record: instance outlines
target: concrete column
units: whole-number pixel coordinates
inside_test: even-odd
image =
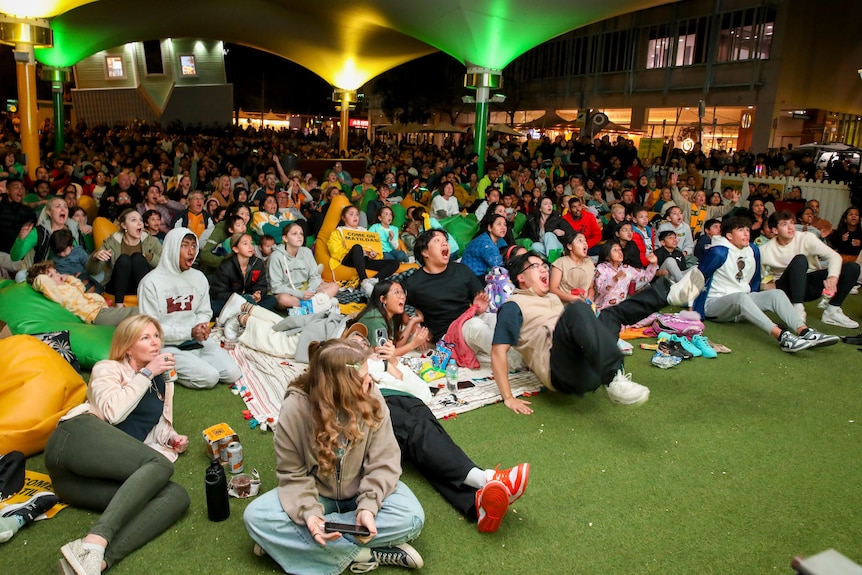
[[[756,153],[761,152],[773,146],[773,142],[777,121],[781,107],[777,102],[758,102],[754,116],[752,126],[752,142],[751,147]]]
[[[31,179],[35,179],[36,168],[41,164],[39,149],[38,130],[38,122],[34,49],[32,44],[17,44],[13,52],[16,63],[17,87],[18,91],[21,146],[27,160],[27,170]]]
[[[346,153],[348,149],[349,119],[349,105],[357,101],[357,92],[354,90],[347,90],[335,87],[333,94],[333,101],[340,102],[340,125],[339,150]]]
[[[31,178],[35,178],[35,170],[40,164],[38,133],[38,116],[37,111],[35,62],[34,51],[35,47],[52,47],[52,33],[47,20],[32,18],[16,18],[0,13],[0,41],[14,46],[13,54],[15,58],[19,106],[20,132],[22,151],[26,154],[28,172]]]

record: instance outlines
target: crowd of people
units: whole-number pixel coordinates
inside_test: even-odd
[[[516,414],[532,414],[531,402],[512,395],[509,370],[526,365],[547,389],[580,396],[603,387],[613,403],[633,406],[649,400],[649,388],[635,382],[624,364],[630,349],[619,333],[669,305],[696,310],[703,319],[721,322],[749,321],[773,337],[786,353],[830,345],[839,339],[808,326],[805,302],[819,300],[822,324],[858,329],[841,305],[859,289],[862,243],[858,207],[850,206],[835,225],[819,217],[819,202],[795,190],[784,198],[744,178],[764,166],[780,174],[817,176],[810,158],[797,162],[779,150],[760,154],[673,150],[643,163],[629,139],[545,139],[537,145],[494,139],[490,144],[483,174],[467,140],[440,146],[365,141],[350,156],[365,161],[365,173],[349,174],[327,146],[292,132],[165,132],[140,127],[76,130],[63,152],[28,178],[11,142],[0,148],[0,268],[91,324],[117,326],[108,359],[94,366],[85,404],[65,415],[46,446],[46,463],[59,499],[102,513],[87,535],[63,546],[61,566],[68,573],[99,574],[168,528],[190,505],[184,489],[171,482],[172,465],[189,440],[174,430],[173,384],[200,390],[238,381],[243,374],[212,332],[269,354],[308,362],[308,371],[289,386],[274,435],[278,487],[251,503],[243,517],[257,554],[269,556],[288,572],[319,573],[362,572],[384,565],[421,568],[422,556],[408,542],[419,536],[425,517],[420,503],[400,478],[402,461],[410,461],[437,490],[482,532],[494,532],[529,483],[529,463],[503,470],[482,468],[458,447],[431,413],[429,386],[399,359],[445,341],[461,367],[490,366],[504,405]],[[350,268],[367,300],[363,311],[340,322],[290,323],[300,314],[328,311],[345,285],[323,275],[313,250],[327,248],[329,269]],[[285,169],[284,155],[333,159],[322,175]],[[706,169],[744,176],[741,189],[703,180]],[[475,221],[475,234],[460,246],[451,232],[452,221]],[[336,205],[338,225],[326,238],[320,234],[331,205]],[[20,520],[0,521],[11,535],[32,519],[21,512]],[[355,534],[326,529],[328,521],[356,525]],[[107,224],[111,231],[95,246],[95,227]],[[707,358],[708,339],[692,339]],[[841,166],[852,179],[859,167]]]

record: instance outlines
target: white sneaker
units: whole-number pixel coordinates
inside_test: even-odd
[[[691,307],[704,286],[705,278],[698,268],[694,268],[692,271],[684,275],[682,279],[671,286],[667,299],[669,304],[682,307]]]
[[[632,381],[632,374],[626,373],[621,369],[607,387],[608,396],[611,401],[618,404],[627,405],[638,405],[647,401],[649,397],[650,392],[649,388]]]
[[[235,342],[238,340],[239,334],[242,329],[242,326],[237,316],[233,316],[228,319],[223,328],[223,335],[225,340],[229,342]]]
[[[859,323],[846,316],[840,306],[835,306],[829,305],[824,311],[822,315],[822,322],[831,325],[851,329],[855,329],[859,327]]]
[[[792,305],[801,319],[802,323],[805,324],[807,319],[807,313],[803,303],[797,303]]]
[[[380,281],[376,278],[367,278],[360,283],[360,288],[362,292],[366,295],[366,297],[370,298],[375,285]]]
[[[621,339],[618,339],[617,344],[618,349],[625,355],[632,355],[633,351],[633,345],[625,340]]]
[[[81,539],[79,539],[66,544],[60,548],[65,559],[77,575],[99,575],[101,572],[101,563],[104,557],[104,549],[89,544],[85,547]]]
[[[219,325],[225,326],[230,318],[234,318],[242,311],[242,307],[247,301],[244,297],[234,292],[227,301],[221,311],[217,319],[218,326]]]
[[[858,285],[854,285],[852,289],[850,290],[849,295],[858,295],[860,286],[857,284]]]

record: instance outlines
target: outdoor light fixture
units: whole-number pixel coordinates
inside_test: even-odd
[[[472,96],[466,95],[461,97],[461,99],[464,104],[474,104],[476,99]]]
[[[502,94],[494,94],[489,100],[490,102],[500,104],[505,102],[506,98],[506,96]]]

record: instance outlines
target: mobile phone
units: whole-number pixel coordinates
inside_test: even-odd
[[[337,532],[343,534],[366,536],[370,535],[370,532],[366,526],[333,522],[326,522],[324,525],[324,531],[327,533]]]
[[[386,330],[381,328],[375,329],[375,337],[378,346],[384,346],[389,340]]]
[[[457,384],[457,390],[463,390],[475,387],[474,383],[470,381],[459,381]]]

